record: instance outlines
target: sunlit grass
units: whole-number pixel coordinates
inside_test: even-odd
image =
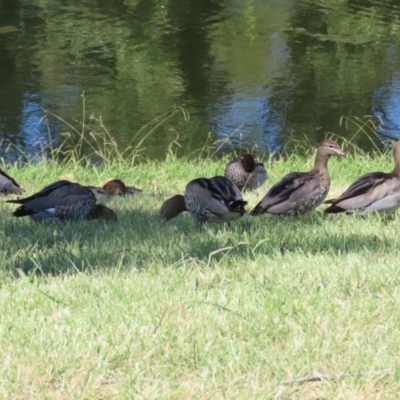
[[[118,223],[108,225],[95,221],[66,224],[36,224],[29,219],[16,219],[10,216],[15,206],[0,202],[1,222],[0,357],[1,361],[0,398],[114,399],[118,398],[183,399],[187,398],[376,399],[397,399],[400,388],[397,365],[400,356],[400,283],[398,251],[400,244],[398,215],[387,219],[374,215],[363,218],[323,214],[323,205],[315,212],[300,218],[266,216],[256,217],[245,216],[230,226],[208,226],[198,231],[188,215],[182,215],[163,227],[158,215],[160,205],[170,195],[183,192],[186,183],[195,177],[222,174],[227,159],[176,159],[171,152],[164,162],[146,162],[128,167],[118,161],[94,168],[83,162],[46,162],[6,168],[25,189],[27,195],[62,177],[85,184],[98,185],[115,176],[144,190],[143,194],[109,203],[118,215]],[[332,181],[330,197],[340,194],[357,176],[369,171],[392,169],[392,154],[376,154],[372,157],[358,152],[340,160],[332,158],[329,163]],[[314,156],[305,158],[294,155],[275,161],[265,161],[270,178],[260,192],[245,194],[250,210],[270,186],[290,171],[311,169]],[[322,381],[304,379],[299,383],[295,379],[323,374]]]

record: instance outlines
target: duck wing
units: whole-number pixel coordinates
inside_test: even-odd
[[[59,206],[64,206],[73,204],[87,198],[94,197],[93,193],[87,188],[78,184],[67,181],[58,181],[47,186],[40,191],[33,195],[23,199],[10,200],[6,201],[10,203],[22,204],[26,209],[37,210],[43,210]]]
[[[313,190],[318,183],[314,183],[315,174],[308,172],[294,172],[287,175],[273,186],[270,189],[264,197],[251,212],[251,215],[259,215],[268,211],[274,213],[291,213],[293,210],[293,203],[297,202],[309,194],[311,190]]]
[[[400,180],[389,173],[378,172],[374,172],[363,175],[350,185],[350,186],[342,195],[337,198],[324,202],[332,205],[324,211],[328,213],[335,213],[354,210],[363,210],[375,203],[377,203],[371,209],[379,210],[378,209],[392,208],[399,200],[393,196],[396,195],[399,197],[400,185]]]
[[[240,212],[239,209],[243,209],[247,202],[243,201],[240,191],[229,179],[221,176],[218,176],[210,179],[204,178],[199,178],[192,181],[187,185],[185,196],[186,201],[194,203],[194,201],[189,199],[195,199],[195,204],[192,206],[220,218],[227,214],[231,211]],[[189,204],[189,210],[191,207]]]
[[[223,202],[229,211],[238,211],[242,216],[245,212],[244,207],[248,202],[243,200],[242,195],[238,187],[229,179],[222,176],[217,176],[209,180],[210,184],[211,183],[210,187],[212,195],[218,205]]]

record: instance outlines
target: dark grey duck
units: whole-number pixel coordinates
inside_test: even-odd
[[[63,180],[51,184],[47,186],[40,191],[27,198],[7,201],[9,203],[22,204],[13,214],[16,217],[29,216],[37,221],[72,221],[85,219],[94,207],[96,202],[95,197],[90,189],[77,183],[73,183]]]
[[[191,181],[187,184],[184,195],[176,195],[164,202],[161,208],[161,215],[163,220],[167,221],[175,217],[184,211],[188,211],[196,225],[199,226],[206,222],[229,222],[238,218],[245,214],[245,206],[247,202],[243,200],[242,196],[238,188],[227,178],[221,176],[217,176],[212,178],[199,178]]]

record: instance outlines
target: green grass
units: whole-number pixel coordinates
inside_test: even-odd
[[[108,178],[117,177],[144,190],[143,194],[109,203],[120,219],[116,225],[92,221],[69,224],[36,224],[29,219],[14,219],[10,214],[15,206],[1,202],[0,256],[1,274],[0,302],[2,310],[0,318],[0,398],[21,399],[381,399],[397,399],[400,392],[400,292],[399,253],[400,241],[398,216],[389,219],[374,215],[363,218],[324,214],[322,205],[317,211],[300,218],[270,216],[252,217],[247,215],[230,226],[208,226],[198,231],[188,215],[182,215],[163,227],[158,216],[160,204],[172,194],[183,192],[186,183],[195,177],[222,174],[227,160],[178,160],[169,155],[165,162],[147,162],[128,167],[116,161],[95,169],[70,162],[7,167],[7,171],[25,188],[28,195],[63,176],[84,184],[100,185]],[[329,164],[332,181],[329,197],[337,196],[358,176],[369,171],[393,169],[391,154],[362,155],[358,153],[343,159],[331,159]],[[244,194],[250,210],[272,184],[290,171],[311,169],[313,156],[304,158],[293,155],[289,159],[266,163],[270,178],[259,193]],[[296,382],[297,378],[324,373],[325,380]]]

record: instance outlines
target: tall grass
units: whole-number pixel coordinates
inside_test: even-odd
[[[208,226],[198,232],[188,215],[183,215],[163,226],[158,215],[159,206],[170,195],[183,192],[186,183],[195,177],[222,174],[229,156],[216,159],[195,155],[177,160],[172,145],[165,161],[132,162],[93,147],[109,159],[103,164],[94,166],[71,157],[60,162],[43,159],[36,163],[9,166],[7,170],[30,194],[62,176],[86,184],[98,185],[113,176],[144,189],[142,195],[110,202],[120,221],[114,224],[90,221],[67,224],[36,224],[28,219],[15,219],[10,214],[14,206],[1,202],[0,256],[1,274],[0,302],[2,309],[0,324],[0,397],[14,399],[131,399],[241,398],[258,399],[397,399],[400,388],[398,367],[400,351],[400,293],[398,217],[325,215],[322,207],[300,219],[271,216],[251,217],[246,215],[231,226]],[[393,160],[389,152],[365,154],[346,145],[350,155],[342,160],[331,158],[329,165],[332,182],[330,196],[337,196],[357,177],[368,171],[392,169]],[[306,156],[293,155],[265,161],[270,179],[259,192],[244,195],[251,209],[270,186],[288,172],[311,169],[315,155],[310,150]]]

